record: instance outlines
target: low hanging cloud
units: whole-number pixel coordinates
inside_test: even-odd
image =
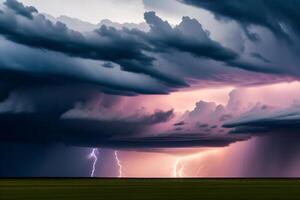
[[[22,111],[12,113],[8,112],[2,112],[0,115],[0,122],[4,132],[0,135],[2,140],[30,142],[37,143],[45,142],[46,143],[63,143],[67,144],[75,140],[80,143],[80,141],[89,141],[91,147],[93,142],[97,142],[101,143],[102,140],[107,140],[113,137],[128,137],[145,131],[152,126],[169,121],[173,115],[173,111],[157,111],[152,114],[142,114],[132,115],[129,117],[117,117],[119,116],[109,117],[95,118],[91,116],[89,117],[72,116],[72,113],[68,113],[62,117],[58,117],[54,115],[45,115],[45,113],[29,112],[30,110]],[[17,123],[19,126],[12,126]]]
[[[169,87],[157,80],[145,75],[127,72],[121,70],[116,67],[112,68],[101,67],[103,63],[95,61],[78,58],[72,58],[63,54],[49,51],[47,52],[17,44],[11,42],[0,38],[1,43],[0,48],[3,52],[0,56],[0,61],[1,81],[6,83],[12,89],[22,87],[34,87],[34,88],[45,85],[59,86],[66,84],[80,84],[85,85],[91,89],[107,92],[111,91],[113,93],[122,95],[126,93],[134,95],[135,94],[165,94],[171,91]],[[121,75],[122,79],[119,78]]]
[[[266,134],[264,135],[275,134],[297,134],[300,129],[300,108],[299,104],[294,104],[286,108],[277,109],[265,106],[260,106],[255,108],[232,120],[224,124],[224,127],[229,128],[233,128],[232,133],[238,134],[243,133],[257,135]]]
[[[195,109],[189,113],[180,118],[183,120],[175,124],[182,129],[174,131],[174,119],[175,115],[173,110],[165,111],[156,111],[152,113],[147,112],[143,109],[135,109],[123,111],[122,97],[103,95],[94,101],[90,102],[84,101],[73,108],[61,114],[62,110],[69,108],[62,105],[60,110],[58,105],[52,107],[47,103],[41,98],[48,98],[42,95],[38,96],[34,100],[23,96],[18,97],[11,97],[9,101],[0,104],[0,124],[3,131],[0,135],[2,141],[16,142],[35,143],[39,144],[44,143],[52,144],[57,143],[74,146],[87,147],[105,147],[119,149],[148,149],[171,148],[208,147],[220,147],[229,145],[232,143],[249,139],[249,136],[239,135],[231,135],[227,133],[226,129],[222,128],[220,119],[226,112],[224,108],[213,103],[208,103],[201,101],[197,104]],[[13,124],[19,124],[15,127]],[[163,125],[166,127],[159,127]]]
[[[173,110],[165,111],[157,111],[150,113],[143,109],[123,110],[122,97],[102,95],[92,101],[83,101],[70,110],[69,107],[70,103],[51,105],[44,100],[49,98],[40,93],[32,100],[33,95],[26,96],[29,92],[17,93],[6,101],[0,104],[0,124],[3,131],[0,137],[2,141],[39,143],[61,143],[67,145],[86,147],[103,147],[119,149],[149,149],[203,147],[220,147],[229,145],[235,142],[247,140],[252,136],[267,135],[295,134],[299,130],[300,112],[300,106],[296,103],[287,108],[277,108],[260,103],[245,101],[246,91],[242,90],[233,90],[229,95],[228,105],[218,105],[213,102],[198,101],[194,109],[176,117]],[[160,127],[161,123],[165,126]]]
[[[154,149],[179,148],[216,147],[224,147],[236,142],[243,141],[249,139],[249,136],[228,135],[214,135],[194,133],[188,134],[172,133],[174,134],[163,134],[155,136],[136,138],[114,139],[106,142],[104,141],[99,144],[95,144],[96,146],[101,147],[107,147],[125,149],[139,149],[143,150],[147,149],[151,149],[156,150]]]
[[[169,111],[167,112],[157,112],[151,115],[128,119],[101,119],[67,118],[57,119],[48,117],[44,115],[19,113],[11,114],[0,114],[0,122],[3,132],[1,135],[1,141],[39,143],[45,143],[49,144],[56,143],[61,143],[67,145],[85,147],[105,147],[119,149],[140,149],[173,148],[206,147],[221,147],[226,146],[232,143],[248,139],[250,137],[244,136],[204,134],[199,132],[193,133],[160,133],[155,135],[141,136],[135,135],[147,130],[151,126],[168,121],[173,112]],[[13,126],[16,122],[19,126]]]

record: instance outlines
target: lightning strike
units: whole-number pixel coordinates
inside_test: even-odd
[[[184,165],[182,163],[182,159],[185,159],[183,158],[180,158],[176,159],[176,160],[173,167],[172,177],[176,178],[180,177],[178,178],[184,177]]]
[[[173,169],[172,172],[171,177],[176,178],[180,178],[185,177],[184,170],[184,161],[185,161],[196,158],[199,159],[200,159],[206,156],[211,154],[215,154],[220,152],[220,150],[209,150],[211,151],[201,152],[196,154],[180,157],[176,159],[173,165]],[[196,175],[197,175],[204,166],[202,164],[198,169]]]
[[[121,162],[118,156],[118,153],[120,152],[116,151],[114,152],[117,165],[119,169],[119,173],[118,178],[121,178],[122,176],[122,167]]]
[[[98,159],[99,150],[97,148],[93,148],[91,152],[88,157],[89,159],[93,159],[92,171],[90,177],[94,177],[95,173],[95,170]]]

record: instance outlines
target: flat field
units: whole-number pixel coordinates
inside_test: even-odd
[[[99,200],[103,199],[107,200],[120,199],[139,200],[144,199],[153,200],[186,199],[197,200],[226,199],[230,200],[239,199],[249,199],[254,200],[259,199],[266,200],[270,199],[274,200],[281,199],[300,199],[300,179],[0,179],[0,200],[17,200],[15,199],[42,200],[46,199],[53,200]]]

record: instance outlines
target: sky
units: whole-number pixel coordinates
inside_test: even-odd
[[[109,19],[115,22],[126,23],[124,22],[138,23],[142,22],[143,18],[144,6],[142,0],[128,0],[130,1],[115,0],[105,1],[91,0],[84,2],[76,0],[75,1],[71,0],[62,1],[56,0],[52,1],[30,0],[24,0],[23,3],[29,5],[36,7],[40,12],[49,14],[55,17],[60,17],[58,16],[64,15],[84,21],[96,24],[98,23],[103,19]]]
[[[298,133],[300,129],[300,75],[299,71],[300,25],[300,15],[297,9],[300,2],[292,0],[246,0],[242,1],[170,0],[159,1],[141,0],[121,1],[87,0],[83,2],[78,0],[51,1],[33,0],[0,0],[0,160],[0,177],[200,177],[299,177],[300,153]]]

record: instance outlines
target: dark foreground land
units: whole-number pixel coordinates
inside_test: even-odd
[[[49,199],[54,200],[98,200],[103,199],[107,200],[120,199],[147,199],[151,200],[186,199],[196,200],[225,199],[231,200],[238,199],[249,199],[254,200],[259,199],[266,200],[270,199],[274,200],[279,199],[300,199],[300,180],[294,179],[232,179],[48,179],[31,179],[33,180],[26,179],[14,180],[2,179],[0,182],[0,200],[20,199],[37,200]]]

